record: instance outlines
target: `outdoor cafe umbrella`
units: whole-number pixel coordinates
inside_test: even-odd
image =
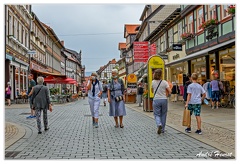
[[[51,76],[47,76],[49,77],[44,78],[44,82],[46,83],[57,84],[67,84],[71,82],[76,82],[76,80],[71,78],[59,77]]]

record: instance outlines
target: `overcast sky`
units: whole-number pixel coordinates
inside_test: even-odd
[[[82,49],[82,63],[86,68],[86,72],[90,72],[98,70],[102,66],[106,64],[115,57],[116,60],[120,59],[120,52],[118,49],[118,42],[126,42],[126,39],[124,37],[124,24],[142,24],[139,20],[145,6],[145,4],[97,4],[35,4],[31,6],[33,11],[36,14],[40,21],[48,25],[53,29],[60,40],[64,40],[66,48],[74,50],[78,52]]]

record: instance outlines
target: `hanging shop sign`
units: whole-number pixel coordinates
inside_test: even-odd
[[[172,49],[174,51],[182,51],[182,44],[173,44]]]

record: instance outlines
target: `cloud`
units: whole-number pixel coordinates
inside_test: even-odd
[[[106,64],[114,58],[119,60],[120,53],[118,49],[118,42],[125,42],[124,33],[124,24],[142,24],[139,20],[145,5],[141,4],[71,4],[36,4],[32,5],[32,6],[35,13],[41,21],[52,27],[55,32],[60,40],[64,40],[65,44],[65,47],[74,50],[78,52],[82,49],[82,64],[86,66],[86,69],[88,72],[97,70],[102,66]]]

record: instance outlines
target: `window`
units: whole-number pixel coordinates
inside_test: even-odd
[[[13,16],[9,15],[9,21],[8,19],[9,23],[9,30],[8,33],[9,31],[8,35],[13,35],[13,28],[12,17]]]
[[[182,34],[182,22],[181,22],[179,23],[178,24],[178,41],[182,40],[181,36]]]
[[[24,27],[22,27],[21,39],[21,43],[23,43],[24,45],[25,41],[24,39],[26,38],[24,38],[25,30],[24,32]]]
[[[188,16],[187,19],[187,31],[186,32],[194,33],[193,32],[193,15],[192,14]]]
[[[230,5],[221,5],[221,9],[222,19],[226,18],[226,17],[230,16],[230,15],[227,10],[228,10],[228,6]]]
[[[202,7],[198,9],[197,10],[197,27],[198,27],[204,22],[203,15],[203,7]],[[197,31],[202,31],[202,29],[197,28]]]
[[[169,31],[168,29],[168,38],[169,48],[173,43],[173,30],[172,27]]]
[[[17,39],[20,40],[20,30],[19,32],[20,28],[20,24],[21,23],[17,22]]]
[[[25,46],[28,47],[28,41],[27,43],[28,39],[28,34],[29,33],[25,32]]]
[[[215,5],[209,5],[208,8],[208,20],[212,19],[216,19],[216,12]]]

